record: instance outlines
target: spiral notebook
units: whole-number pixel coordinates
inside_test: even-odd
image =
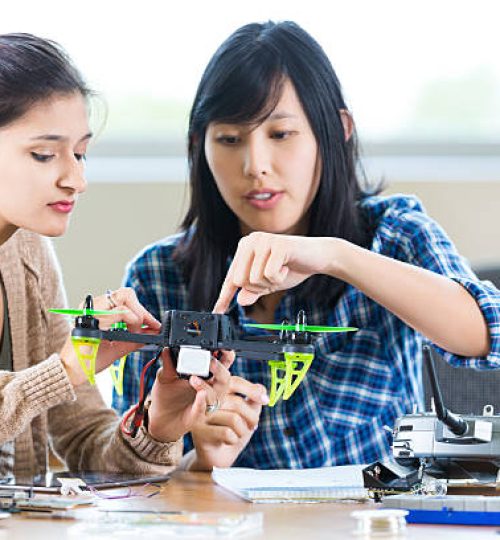
[[[368,491],[364,488],[362,472],[365,465],[349,465],[345,466],[304,469],[294,469],[260,470],[245,468],[214,468],[212,478],[217,484],[248,501],[256,503],[296,502],[322,502],[344,500],[363,500],[368,498]]]

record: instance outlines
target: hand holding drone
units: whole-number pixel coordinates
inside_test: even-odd
[[[138,301],[134,291],[128,288],[122,288],[112,293],[112,301],[110,301],[110,294],[95,298],[95,306],[92,297],[88,298],[81,309],[52,309],[48,312],[74,317],[90,316],[101,319],[100,323],[104,327],[123,327],[135,332],[156,332],[160,329],[161,325]],[[68,339],[61,352],[61,357],[72,383],[76,386],[88,379],[93,385],[95,381],[95,373],[109,367],[117,391],[121,392],[121,382],[120,373],[124,370],[111,364],[121,357],[122,367],[127,355],[141,346],[133,343],[105,343],[99,349],[99,354],[89,346],[77,347],[73,339]],[[114,309],[109,309],[112,305]]]
[[[314,357],[313,332],[345,332],[358,330],[350,327],[307,326],[304,311],[299,312],[296,324],[250,324],[246,326],[277,331],[278,335],[253,336],[243,335],[241,329],[233,325],[229,317],[223,314],[176,310],[164,311],[161,327],[158,334],[131,332],[124,323],[116,323],[108,330],[101,329],[96,314],[92,309],[92,297],[88,295],[82,313],[76,313],[75,326],[72,332],[72,338],[80,363],[91,383],[94,383],[95,361],[101,341],[129,343],[150,347],[159,351],[169,348],[177,371],[180,375],[196,375],[208,378],[210,361],[213,352],[223,350],[234,350],[237,356],[268,361],[271,375],[270,406],[274,406],[280,398],[289,399],[305,377]],[[123,380],[123,361],[120,370],[122,375],[115,378],[119,382]]]
[[[169,350],[163,347],[155,347],[155,356],[146,365],[141,374],[140,381],[140,398],[138,403],[128,411],[122,420],[121,427],[123,432],[134,437],[143,422],[152,436],[158,441],[169,442],[175,441],[186,432],[190,431],[195,421],[205,413],[210,404],[216,403],[228,392],[230,376],[228,369],[234,358],[230,353],[223,353],[218,361],[212,357],[210,368],[214,376],[208,383],[197,377],[190,377],[188,381],[179,378],[172,363]],[[55,309],[49,311],[59,314],[76,316],[76,327],[87,327],[93,329],[99,329],[102,317],[107,331],[115,332],[119,331],[137,336],[156,333],[161,325],[139,304],[135,295],[130,289],[122,289],[114,293],[114,300],[126,296],[125,302],[117,304],[116,310],[95,310],[92,297],[88,296],[82,309],[78,310]],[[102,344],[100,339],[73,336],[70,341],[72,352],[66,357],[77,356],[82,369],[78,370],[91,384],[95,384],[95,374],[125,353],[139,349],[144,344],[134,339],[105,340]],[[152,372],[147,370],[161,357],[164,365],[159,369],[152,388],[149,421],[149,427],[145,419],[146,390]],[[119,367],[110,366],[115,387],[120,393],[123,389],[123,368],[126,356],[122,356]],[[97,299],[98,304],[106,305],[101,297]],[[64,362],[67,368],[72,369],[71,362]],[[136,331],[129,333],[128,328]]]
[[[232,375],[230,379],[229,388],[220,411],[216,411],[212,414],[200,416],[194,424],[191,430],[191,435],[195,451],[186,463],[186,469],[205,471],[210,470],[214,467],[231,467],[253,436],[259,425],[263,406],[269,403],[268,391],[260,384],[255,384],[244,378]]]
[[[191,376],[188,380],[179,377],[174,367],[169,349],[164,349],[161,354],[162,365],[158,370],[150,395],[151,399],[148,411],[148,431],[155,440],[176,440],[185,433],[192,430],[195,424],[210,416],[209,412],[218,408],[220,403],[225,402],[230,386],[231,376],[228,369],[234,359],[234,355],[226,351],[217,359],[213,357],[210,363],[210,371],[213,375],[210,381],[205,381],[195,376]],[[146,391],[142,391],[139,402]]]

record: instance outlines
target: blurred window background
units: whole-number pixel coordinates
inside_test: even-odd
[[[462,159],[476,160],[479,178],[490,179],[498,165],[500,134],[500,34],[498,30],[500,3],[493,0],[459,1],[450,0],[405,2],[399,0],[301,1],[286,0],[238,2],[224,0],[169,2],[146,0],[141,2],[88,0],[80,5],[59,1],[9,3],[1,9],[0,32],[27,31],[54,39],[66,48],[93,87],[102,97],[93,104],[93,123],[96,130],[105,125],[94,146],[89,164],[89,179],[102,177],[101,171],[108,171],[108,180],[127,181],[139,167],[146,179],[176,179],[185,174],[185,137],[189,108],[204,67],[218,45],[240,25],[254,21],[291,19],[296,21],[314,36],[327,52],[338,74],[356,121],[370,169],[370,158],[377,174],[425,180],[426,170],[455,179],[464,173]],[[126,171],[116,173],[116,158],[131,159]],[[400,161],[420,156],[433,157],[423,165],[418,160]]]

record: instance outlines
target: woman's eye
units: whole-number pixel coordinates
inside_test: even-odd
[[[74,153],[75,159],[78,161],[86,160],[86,154],[78,153]]]
[[[36,161],[44,163],[49,161],[55,156],[52,154],[42,154],[35,152],[31,152],[31,155]]]
[[[217,141],[228,145],[233,145],[237,144],[240,140],[238,136],[226,135],[221,136],[217,137]]]
[[[273,139],[282,140],[286,139],[290,136],[291,132],[289,131],[274,131],[271,136]]]

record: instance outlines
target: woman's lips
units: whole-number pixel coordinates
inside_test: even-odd
[[[74,207],[74,202],[72,201],[57,201],[57,202],[49,204],[50,207],[57,212],[66,214],[71,212]]]
[[[245,196],[246,201],[252,206],[257,209],[266,210],[274,208],[282,197],[285,192],[269,191],[252,191]]]

